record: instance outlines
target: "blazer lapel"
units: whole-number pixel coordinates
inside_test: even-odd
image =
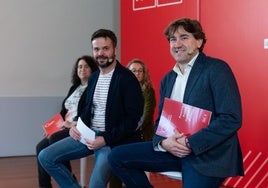
[[[195,85],[196,82],[200,76],[204,65],[204,54],[202,53],[200,53],[197,58],[193,66],[189,76],[185,90],[183,102],[186,103],[188,103],[189,97],[192,90]]]

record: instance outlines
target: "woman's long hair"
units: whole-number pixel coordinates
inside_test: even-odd
[[[94,58],[90,56],[85,55],[81,57],[77,59],[77,60],[73,68],[72,75],[72,79],[71,81],[73,85],[78,86],[81,84],[81,81],[77,73],[78,65],[80,60],[84,60],[88,65],[91,69],[91,73],[92,73],[98,70],[98,67],[96,63]]]
[[[135,59],[131,60],[128,64],[127,66],[128,70],[133,63],[137,63],[141,65],[143,69],[143,79],[140,84],[141,86],[142,91],[147,90],[145,89],[153,88],[152,83],[150,78],[148,69],[144,62],[142,60],[138,59]]]

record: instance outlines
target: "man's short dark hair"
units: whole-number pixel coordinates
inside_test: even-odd
[[[91,43],[94,39],[102,37],[104,38],[108,38],[107,37],[111,39],[114,47],[118,46],[117,45],[117,38],[114,32],[110,30],[104,29],[100,29],[96,31],[92,34],[91,39]]]
[[[205,44],[206,42],[206,38],[205,33],[204,33],[201,25],[199,22],[199,21],[187,18],[183,18],[181,19],[176,20],[172,22],[171,22],[165,30],[164,33],[168,41],[169,41],[171,36],[176,32],[179,27],[183,27],[185,31],[189,32],[190,33],[194,36],[194,38],[198,40],[198,39],[202,39],[204,41],[199,49],[200,52],[202,52]]]

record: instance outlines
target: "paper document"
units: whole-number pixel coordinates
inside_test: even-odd
[[[81,134],[81,137],[80,142],[84,144],[86,144],[86,142],[85,138],[89,139],[90,140],[95,140],[95,132],[84,124],[84,123],[81,119],[79,116],[76,128],[78,129]]]

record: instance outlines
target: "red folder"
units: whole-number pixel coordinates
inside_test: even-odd
[[[212,112],[207,110],[206,110],[177,101],[167,98],[165,98],[163,107],[158,127],[156,131],[156,134],[164,137],[169,137],[173,135],[174,133],[174,129],[176,129],[179,133],[183,133],[188,136],[195,133],[209,124]]]
[[[45,123],[44,123],[43,127],[46,133],[47,138],[48,137],[55,133],[56,132],[57,132],[64,129],[65,128],[61,126],[64,121],[60,113],[58,113],[56,114]]]

